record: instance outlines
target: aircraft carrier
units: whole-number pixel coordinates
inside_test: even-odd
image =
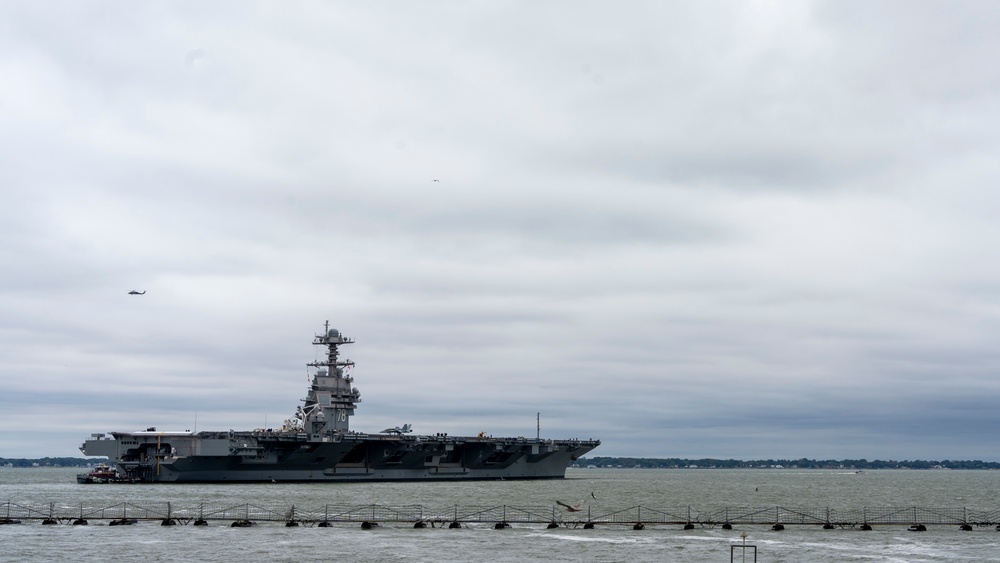
[[[355,362],[340,359],[339,347],[354,342],[326,323],[323,334],[315,336],[313,344],[326,347],[326,361],[311,362],[310,385],[304,403],[280,428],[243,431],[162,432],[150,427],[143,431],[92,434],[79,448],[87,456],[108,456],[117,471],[117,482],[340,482],[363,481],[543,479],[564,478],[567,465],[600,445],[600,440],[558,440],[520,437],[498,438],[480,433],[476,436],[420,435],[410,434],[410,424],[373,434],[350,431],[349,424],[361,397],[349,373]]]

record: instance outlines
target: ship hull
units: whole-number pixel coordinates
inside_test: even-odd
[[[171,433],[159,432],[115,433],[86,441],[82,449],[86,455],[103,455],[110,458],[121,474],[132,481],[166,483],[199,483],[413,481],[556,479],[565,477],[566,468],[574,461],[597,446],[600,442],[585,440],[536,440],[521,438],[458,438],[446,436],[410,436],[350,433],[345,435],[312,436],[263,432],[235,432]]]

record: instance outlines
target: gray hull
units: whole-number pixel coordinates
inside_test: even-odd
[[[270,432],[198,433],[149,432],[116,433],[87,440],[81,448],[86,455],[106,456],[112,459],[123,478],[131,481],[154,482],[340,482],[363,481],[529,479],[563,479],[567,465],[597,446],[600,442],[576,440],[536,440],[521,438],[456,438],[444,436],[403,436],[352,434],[336,440],[314,441],[302,436]]]

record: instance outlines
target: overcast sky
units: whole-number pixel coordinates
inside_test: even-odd
[[[80,456],[77,446],[92,433],[116,430],[228,430],[281,425],[305,395],[313,338],[327,321],[358,342],[345,349],[363,398],[351,427],[366,432],[411,422],[416,433],[535,435],[538,412],[544,438],[601,438],[597,455],[658,457],[956,459],[1000,460],[1000,5],[995,2],[836,2],[5,2],[0,14],[0,457]]]

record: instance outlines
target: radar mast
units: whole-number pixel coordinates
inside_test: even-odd
[[[328,347],[326,360],[308,363],[307,366],[316,368],[316,372],[312,379],[304,404],[296,415],[302,422],[304,430],[312,435],[335,433],[349,432],[349,419],[353,415],[360,398],[360,392],[352,386],[353,378],[344,372],[355,364],[348,359],[340,360],[339,346],[355,342],[344,336],[336,329],[331,329],[329,321],[325,321],[323,334],[315,336],[313,345]]]

